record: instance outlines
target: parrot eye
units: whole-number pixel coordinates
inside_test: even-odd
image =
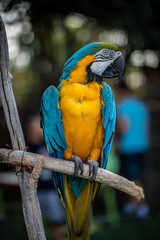
[[[104,49],[103,52],[106,56],[108,54],[108,50],[106,49]]]

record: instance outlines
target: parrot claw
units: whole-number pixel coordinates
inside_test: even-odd
[[[74,155],[68,160],[75,162],[75,163],[74,177],[75,177],[79,174],[78,173],[79,168],[81,172],[80,171],[80,175],[82,175],[84,170],[83,162],[82,161],[78,156]]]
[[[90,160],[87,161],[87,163],[89,166],[89,175],[90,177],[92,173],[91,181],[89,182],[93,183],[93,182],[96,178],[97,173],[98,171],[98,167],[99,163],[90,159]]]

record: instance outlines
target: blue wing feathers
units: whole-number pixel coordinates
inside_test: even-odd
[[[56,88],[52,86],[50,86],[44,93],[42,98],[41,105],[40,113],[41,121],[41,125],[43,129],[44,133],[45,140],[48,145],[50,153],[54,153],[54,151],[58,151],[60,152],[65,150],[63,149],[67,149],[67,145],[65,139],[62,122],[61,119],[61,113],[59,107],[58,109],[59,94]]]
[[[66,143],[64,134],[62,121],[61,116],[61,112],[59,108],[57,108],[57,127],[62,140],[65,147],[66,147]]]
[[[59,93],[58,91],[55,87],[51,86],[47,88],[47,89],[44,93],[41,102],[40,114],[41,124],[42,129],[43,127],[44,136],[46,144],[48,147],[49,151],[49,155],[52,157],[60,158],[62,159],[63,158],[64,150],[67,149],[67,146],[63,130],[63,126],[61,116],[61,112],[59,108]],[[63,175],[59,173],[53,172],[53,179],[57,192],[59,193],[61,192],[62,197],[65,201],[64,188],[63,179]],[[58,190],[59,188],[60,192]]]
[[[102,108],[103,127],[104,136],[103,141],[103,147],[102,168],[106,168],[108,157],[111,147],[113,140],[114,133],[115,129],[116,113],[116,111],[114,97],[113,93],[110,87],[104,81],[102,84],[101,94],[103,103]]]

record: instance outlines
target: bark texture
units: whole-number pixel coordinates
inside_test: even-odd
[[[32,153],[20,151],[15,151],[4,149],[0,149],[0,162],[7,163],[15,163],[17,164],[22,163],[23,165],[22,161],[30,165],[31,166],[37,166],[34,164],[36,164],[43,160],[43,168],[46,169],[53,171],[67,174],[72,175],[74,175],[74,163],[71,161],[42,156],[42,155]],[[98,168],[97,176],[96,177],[95,181],[102,183],[117,189],[126,193],[139,200],[142,198],[144,198],[143,189],[135,184],[134,182],[127,180],[127,179],[116,174],[101,168]],[[91,175],[89,178],[89,166],[86,164],[84,164],[84,172],[81,176],[80,174],[80,170],[78,173],[78,177],[87,179],[91,179]],[[36,169],[34,172],[36,173]]]
[[[26,147],[25,146],[25,142],[21,125],[19,118],[18,112],[14,96],[12,89],[12,82],[13,78],[10,72],[9,63],[8,47],[7,38],[3,21],[0,15],[0,95],[8,128],[10,135],[12,146],[14,150],[21,150],[25,151]],[[37,169],[41,171],[40,167],[38,167],[39,162],[37,162],[31,175],[27,170],[21,171],[21,165],[16,165],[16,170],[19,184],[21,192],[22,200],[23,211],[25,223],[29,240],[44,240],[46,239],[43,225],[39,203],[37,196],[37,186],[38,178],[34,181],[32,181],[34,174]]]

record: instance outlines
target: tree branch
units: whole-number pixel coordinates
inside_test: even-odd
[[[5,149],[0,149],[0,162],[3,163],[9,163],[13,164],[14,163],[18,164],[22,163],[22,158],[24,163],[26,163],[33,167],[39,162],[42,161],[41,166],[42,167],[49,170],[67,174],[72,175],[74,175],[74,163],[70,161],[43,156],[41,155],[27,152],[19,151],[13,151]],[[98,172],[95,181],[99,182],[115,188],[126,193],[139,200],[144,197],[143,190],[141,187],[135,185],[135,183],[130,181],[125,178],[106,170],[102,169],[103,168],[98,168]],[[89,166],[86,164],[84,164],[84,172],[81,176],[79,170],[78,177],[87,179],[91,179],[91,177],[89,177]],[[43,157],[43,162],[42,160]],[[35,172],[37,171],[32,171]]]
[[[7,39],[5,29],[5,27],[2,19],[0,15],[0,95],[8,128],[10,135],[11,140],[13,149],[20,150],[25,150],[25,142],[21,125],[19,118],[18,112],[14,96],[12,89],[12,81],[13,79],[9,67],[9,60]],[[20,172],[21,166],[16,164],[16,170],[19,184],[21,192],[22,200],[23,211],[25,223],[29,239],[32,240],[44,240],[46,239],[42,221],[41,213],[39,203],[37,196],[37,184],[32,184],[31,180],[32,176],[26,171]]]

